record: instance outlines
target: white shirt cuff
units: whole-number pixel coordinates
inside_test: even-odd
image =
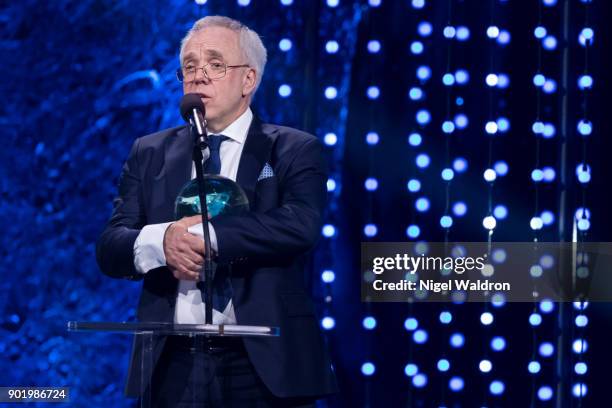
[[[209,223],[208,225],[212,251],[216,254],[218,251],[218,247],[216,233],[213,226]],[[188,228],[188,232],[192,234],[203,238],[203,227],[201,222],[192,226]]]
[[[167,229],[173,222],[164,223],[147,225],[142,228],[134,244],[134,265],[137,272],[144,274],[153,269],[166,265],[166,261],[163,246],[164,237]]]

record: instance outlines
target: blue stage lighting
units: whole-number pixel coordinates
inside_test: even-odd
[[[583,75],[579,77],[578,81],[578,85],[581,90],[588,89],[592,88],[593,84],[593,78],[589,75]]]
[[[423,92],[421,88],[417,87],[412,87],[409,91],[409,98],[414,101],[419,100],[423,98]]]
[[[553,355],[554,351],[554,347],[552,343],[548,342],[543,342],[539,347],[539,354],[543,357],[549,357]]]
[[[464,382],[462,378],[460,377],[454,376],[456,377],[452,377],[449,381],[449,387],[452,391],[457,392],[463,390],[464,386]]]
[[[454,170],[458,173],[462,173],[466,171],[468,167],[468,163],[466,159],[461,157],[457,157],[453,162],[453,166]]]
[[[489,26],[486,31],[487,37],[494,39],[498,37],[500,31],[498,27],[496,26]]]
[[[250,0],[237,0],[237,4],[242,7],[245,7],[250,5]]]
[[[365,330],[372,330],[376,327],[377,323],[375,318],[371,316],[368,316],[363,319],[362,324]]]
[[[537,394],[539,399],[542,401],[549,401],[553,396],[553,391],[551,387],[547,386],[541,386],[538,390]]]
[[[413,225],[408,226],[406,230],[406,235],[410,238],[417,238],[420,234],[420,228],[416,225],[413,224]]]
[[[417,122],[421,125],[425,125],[429,123],[431,119],[431,116],[428,110],[422,109],[417,112],[416,117]]]
[[[418,9],[422,9],[425,5],[425,0],[412,0],[412,2],[411,3],[413,8]]]
[[[579,362],[575,364],[574,370],[577,375],[583,375],[587,373],[587,368],[588,370],[587,364],[583,362]]]
[[[376,178],[370,177],[371,178],[367,178],[364,183],[364,186],[367,191],[375,191],[378,187],[378,182]]]
[[[330,224],[327,224],[322,227],[322,233],[325,237],[329,238],[334,236],[336,234],[336,230],[334,226]]]
[[[586,307],[587,309],[589,303],[588,301],[584,301],[580,302],[581,301],[577,301],[573,302],[574,309],[579,310],[586,310]],[[588,214],[588,209],[587,211],[587,216]],[[579,210],[581,210],[580,208]],[[590,215],[589,216],[590,218]]]
[[[502,351],[504,350],[506,346],[506,342],[504,338],[500,336],[495,336],[491,341],[491,348],[495,351]]]
[[[542,320],[542,318],[540,314],[536,313],[532,313],[529,317],[529,322],[531,326],[538,326],[541,324]]]
[[[459,348],[463,346],[465,343],[465,337],[460,333],[455,333],[451,335],[450,340],[450,345],[455,348]]]
[[[549,166],[542,168],[544,181],[549,182],[551,182],[555,180],[556,174],[555,170],[551,167]]]
[[[284,38],[279,41],[279,49],[284,52],[291,50],[292,46],[292,42],[290,39]]]
[[[376,236],[377,232],[377,226],[374,224],[366,224],[363,231],[365,236],[369,237],[373,237]]]
[[[366,135],[366,142],[367,144],[372,146],[378,144],[380,139],[378,133],[374,132],[368,132]]]
[[[437,367],[439,371],[444,372],[448,371],[450,367],[450,362],[446,359],[440,359],[437,363]]]
[[[338,52],[339,48],[339,46],[338,42],[334,40],[330,40],[329,42],[328,40],[325,46],[326,52],[330,54],[334,54]]]
[[[498,79],[497,86],[498,88],[503,89],[507,88],[510,84],[510,80],[507,74],[498,74]]]
[[[326,98],[331,100],[336,98],[338,93],[336,88],[332,86],[327,86],[324,92]]]
[[[430,207],[430,203],[428,199],[424,197],[419,197],[415,202],[415,208],[420,212],[424,212],[428,211]]]
[[[418,344],[424,344],[428,339],[428,335],[426,331],[422,329],[417,329],[413,334],[413,341]]]
[[[583,119],[581,119],[578,123],[577,128],[578,132],[583,136],[587,136],[591,134],[592,132],[592,125],[590,121]]]
[[[493,135],[497,133],[498,129],[497,123],[493,121],[488,121],[485,126],[485,130],[487,134]]]
[[[419,146],[422,142],[422,137],[420,134],[416,133],[411,133],[408,138],[408,143],[412,146]]]
[[[454,38],[456,34],[456,29],[452,26],[446,26],[443,30],[443,34],[445,38],[450,39]]]
[[[579,42],[582,46],[592,45],[594,36],[594,32],[591,28],[587,27],[586,27],[581,30],[581,31],[578,38]]]
[[[446,168],[442,170],[441,175],[442,179],[446,181],[450,181],[454,178],[454,174],[453,170],[449,168]]]
[[[424,153],[422,153],[416,156],[416,165],[420,168],[425,168],[429,166],[431,161],[429,156]]]
[[[500,395],[504,393],[505,387],[504,383],[501,381],[498,380],[491,382],[489,388],[490,393],[494,395]]]
[[[420,35],[424,37],[427,37],[431,35],[432,31],[433,31],[432,26],[429,22],[420,22],[418,26],[417,30]]]
[[[442,311],[439,316],[439,319],[442,324],[449,324],[452,320],[452,316],[451,312],[447,311]]]
[[[335,326],[335,322],[334,318],[330,316],[325,316],[321,321],[321,325],[324,330],[330,330],[334,328]]]
[[[406,365],[404,371],[405,375],[409,377],[415,376],[418,372],[418,367],[416,364],[410,363]]]
[[[554,214],[550,211],[546,210],[541,213],[540,217],[544,225],[548,226],[554,223],[554,218],[555,220]]]
[[[557,88],[557,84],[555,80],[551,79],[547,79],[544,84],[542,88],[544,92],[544,93],[551,94],[555,92]]]
[[[542,0],[543,4],[546,6],[551,7],[556,5],[557,4],[557,0]]]
[[[338,6],[339,4],[339,0],[327,0],[327,6],[331,7],[333,8]]]
[[[284,6],[288,6],[293,4],[293,0],[281,0],[281,4]]]
[[[497,36],[497,41],[500,45],[504,46],[510,43],[511,39],[511,35],[509,31],[505,30],[501,30],[503,31],[500,31],[498,38]]]
[[[497,86],[498,82],[499,79],[497,74],[491,73],[486,76],[485,81],[488,86],[491,87]]]
[[[461,41],[465,41],[468,40],[470,36],[470,32],[468,28],[464,26],[459,26],[458,28],[457,26],[456,34],[457,40]]]
[[[487,373],[491,371],[492,369],[492,364],[490,360],[489,360],[484,359],[479,362],[479,370],[483,373]]]
[[[531,177],[533,181],[537,183],[538,182],[542,181],[544,177],[544,174],[542,170],[538,169],[534,169],[531,173]]]
[[[369,99],[377,99],[380,95],[380,89],[376,86],[369,86],[367,90],[367,95]]]
[[[327,190],[328,192],[332,192],[335,191],[336,187],[336,181],[332,178],[328,178],[327,183]]]
[[[543,269],[541,265],[532,265],[530,268],[530,275],[535,278],[541,277],[543,273]]]
[[[447,86],[452,86],[455,82],[455,77],[454,75],[450,73],[447,73],[443,75],[442,80],[443,84]]]
[[[546,79],[544,75],[540,74],[536,74],[533,78],[533,82],[535,86],[540,87],[544,85],[546,81]]]
[[[418,41],[415,41],[411,43],[410,48],[411,53],[417,55],[421,54],[424,50],[424,47],[422,42]]]
[[[421,183],[419,180],[415,179],[410,179],[407,184],[407,189],[411,192],[418,192],[421,188]]]
[[[587,392],[587,388],[586,384],[582,383],[576,383],[572,388],[572,393],[574,397],[581,398],[585,396]]]
[[[440,225],[444,228],[449,228],[452,226],[453,222],[453,218],[447,215],[445,215],[440,218]]]
[[[498,130],[503,133],[508,131],[510,127],[510,123],[508,119],[504,117],[499,117],[496,122]]]
[[[451,121],[444,121],[442,125],[442,130],[443,132],[448,134],[453,132],[455,130],[455,126],[453,122]]]
[[[577,223],[578,230],[583,231],[585,231],[589,229],[590,227],[590,221],[587,219],[579,219]]]
[[[290,96],[292,92],[292,87],[286,84],[282,84],[284,85],[280,85],[278,89],[278,93],[281,97],[285,98]]]
[[[467,127],[468,123],[469,123],[468,118],[465,114],[457,114],[454,119],[455,126],[459,129],[463,129]]]
[[[383,0],[369,0],[368,2],[371,7],[379,7],[381,5],[382,1]]]
[[[424,81],[428,80],[431,76],[431,69],[427,66],[419,66],[416,71],[416,75],[419,80]]]
[[[364,376],[370,376],[374,374],[375,372],[375,366],[374,364],[370,362],[365,362],[367,363],[363,363],[361,367],[361,371]]]
[[[485,312],[481,314],[480,318],[481,324],[485,325],[489,325],[493,323],[494,319],[493,314],[489,312]]]
[[[330,270],[324,270],[321,274],[321,280],[325,283],[330,283],[334,282],[335,278],[335,274],[334,271]]]
[[[589,182],[591,178],[591,169],[589,165],[582,163],[576,167],[576,175],[580,183],[585,184]]]
[[[373,54],[378,53],[381,49],[381,43],[377,40],[370,40],[367,45],[368,52],[369,52]]]
[[[575,325],[578,327],[586,327],[588,323],[588,318],[586,315],[582,314],[579,315],[575,317]]]
[[[541,26],[537,26],[534,30],[534,36],[539,39],[543,39],[547,34],[547,31],[545,27]]]
[[[336,144],[338,139],[336,134],[331,132],[328,133],[324,135],[324,143],[329,146],[332,146]]]
[[[497,176],[496,172],[492,169],[486,169],[483,174],[483,178],[488,182],[494,182]]]
[[[453,212],[457,217],[461,217],[465,215],[467,211],[467,205],[463,202],[459,201],[461,202],[456,202],[453,206]]]
[[[416,318],[410,317],[406,319],[404,323],[404,326],[407,331],[413,331],[417,329],[418,327],[418,322]]]
[[[556,48],[557,44],[557,40],[554,36],[550,35],[547,35],[543,40],[543,47],[547,50],[553,50]]]
[[[540,311],[543,313],[549,313],[553,311],[555,307],[553,302],[549,300],[542,300],[539,305]]]
[[[496,224],[497,222],[495,217],[491,216],[485,216],[482,222],[484,228],[489,230],[493,230],[496,226]]]
[[[573,352],[577,354],[581,354],[587,351],[588,347],[588,342],[584,339],[575,339],[572,345]]]
[[[504,161],[498,161],[494,163],[493,168],[495,172],[498,176],[504,176],[508,173],[509,167],[508,169],[508,164]]]
[[[530,374],[535,374],[539,373],[541,369],[541,365],[539,362],[535,361],[530,361],[527,368]]]
[[[544,125],[542,132],[542,136],[547,139],[553,138],[556,133],[556,130],[554,125],[550,123],[548,123]]]
[[[533,133],[537,134],[541,134],[543,131],[544,127],[544,123],[540,121],[537,121],[533,123],[532,128]]]
[[[427,377],[424,373],[420,373],[415,375],[414,375],[412,379],[413,386],[420,388],[425,387],[427,384]]]

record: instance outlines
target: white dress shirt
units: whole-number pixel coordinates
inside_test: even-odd
[[[221,166],[220,175],[235,181],[237,176],[239,162],[253,116],[252,112],[249,107],[245,112],[225,129],[215,134],[223,135],[229,138],[221,142],[220,151]],[[134,244],[134,262],[136,270],[140,273],[146,274],[149,270],[167,265],[163,248],[163,239],[167,228],[172,222],[167,223],[151,224],[143,227]],[[194,281],[180,280],[178,288],[174,319],[174,323],[189,324],[205,324],[205,305],[202,299],[201,292]],[[236,324],[236,319],[232,299],[224,311],[213,310],[213,324]],[[218,249],[216,234],[213,227],[209,224],[211,246],[215,253]],[[198,236],[203,237],[202,223],[189,227],[188,232]],[[191,179],[195,178],[195,166],[192,165],[192,172]],[[209,154],[208,149],[203,152],[205,159]]]

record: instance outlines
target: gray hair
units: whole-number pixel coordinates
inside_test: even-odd
[[[256,71],[256,84],[253,93],[258,89],[263,75],[267,59],[267,51],[258,34],[239,21],[223,16],[207,16],[196,21],[192,27],[181,41],[180,52],[179,58],[182,64],[185,45],[190,38],[198,31],[206,27],[222,27],[227,28],[239,34],[239,46],[248,65]]]

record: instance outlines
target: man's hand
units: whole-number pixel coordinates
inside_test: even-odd
[[[167,265],[175,277],[180,280],[192,280],[197,281],[204,261],[204,241],[199,237],[195,236],[187,231],[190,226],[201,223],[201,215],[194,215],[196,216],[185,217],[169,226],[166,231],[164,238],[163,245]]]

